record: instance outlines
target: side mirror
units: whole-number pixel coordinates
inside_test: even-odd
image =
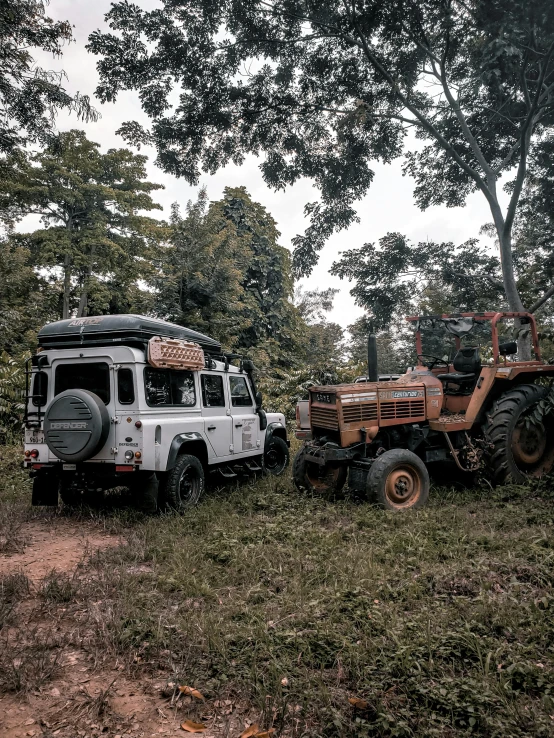
[[[257,409],[261,408],[263,400],[262,393],[258,391],[255,396],[256,407]]]
[[[499,353],[504,356],[516,354],[518,349],[517,342],[513,341],[502,343],[499,346]]]

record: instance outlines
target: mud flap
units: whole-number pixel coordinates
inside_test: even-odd
[[[39,474],[33,479],[32,498],[32,506],[58,506],[58,500],[60,481],[58,476],[53,474]]]
[[[137,509],[146,514],[154,514],[158,508],[159,483],[156,474],[153,472],[149,474],[145,473],[139,473],[139,477],[135,482],[132,489],[135,493],[135,497]]]

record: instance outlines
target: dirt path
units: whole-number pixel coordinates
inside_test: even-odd
[[[31,521],[24,524],[21,530],[22,537],[29,542],[22,553],[0,555],[0,576],[5,576],[18,571],[24,573],[34,584],[53,570],[60,572],[71,573],[82,559],[93,551],[119,544],[119,538],[113,535],[102,533],[89,525],[62,520],[48,521]]]
[[[181,736],[188,735],[179,727],[185,718],[201,720],[210,728],[203,734],[207,738],[236,738],[251,721],[248,706],[228,702],[209,705],[181,695],[175,704],[171,697],[173,689],[156,677],[131,680],[120,662],[96,664],[87,650],[62,648],[54,677],[31,691],[0,693],[0,738],[144,738]],[[38,620],[32,614],[39,603],[38,590],[42,580],[54,570],[71,576],[83,561],[94,552],[121,543],[118,536],[101,532],[93,523],[56,519],[23,523],[20,533],[27,545],[22,552],[9,555],[0,555],[0,579],[16,573],[24,573],[30,582],[30,589],[20,602],[17,621],[2,631],[16,647],[8,661],[16,668],[21,668],[17,645],[24,642],[29,631],[35,629],[38,634],[52,632],[62,636],[79,627],[77,612],[68,617],[63,604],[54,608],[42,610]],[[79,571],[79,577],[86,576],[86,568]],[[30,622],[25,616],[30,612]]]

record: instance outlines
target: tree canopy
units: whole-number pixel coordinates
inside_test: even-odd
[[[44,150],[28,158],[13,157],[9,177],[0,180],[0,216],[11,222],[32,214],[40,216],[44,227],[18,237],[31,252],[38,267],[63,271],[63,285],[62,316],[67,318],[74,309],[79,317],[89,312],[127,312],[132,304],[140,303],[137,282],[151,275],[156,248],[164,232],[161,223],[141,213],[162,208],[152,200],[151,193],[163,186],[146,181],[145,157],[124,149],[112,149],[102,155],[98,145],[88,140],[82,131],[73,130],[56,136]]]
[[[153,122],[149,130],[130,120],[120,131],[130,142],[155,144],[160,167],[195,183],[201,170],[212,173],[230,161],[241,164],[246,154],[264,155],[260,167],[267,185],[280,189],[306,176],[316,183],[321,199],[305,206],[312,221],[305,234],[296,238],[295,264],[299,273],[309,273],[325,240],[335,230],[349,226],[357,217],[355,204],[367,191],[373,178],[372,160],[388,161],[404,153],[408,134],[413,131],[422,144],[406,152],[406,171],[414,177],[416,202],[423,208],[433,204],[463,205],[468,194],[479,189],[489,204],[500,247],[502,279],[508,305],[516,311],[524,308],[513,268],[512,229],[529,166],[542,138],[554,123],[554,4],[549,0],[359,0],[224,0],[216,4],[207,0],[162,1],[161,6],[150,12],[128,2],[116,2],[106,17],[113,32],[91,34],[88,48],[102,57],[98,63],[101,81],[97,91],[100,99],[112,102],[123,89],[139,89],[143,109]],[[509,205],[502,210],[499,191],[506,176]]]
[[[98,114],[91,106],[88,96],[77,94],[72,96],[63,88],[64,74],[44,69],[35,64],[32,49],[40,49],[55,56],[61,56],[63,45],[72,41],[72,27],[68,21],[54,21],[45,14],[46,3],[42,0],[0,0],[0,153],[12,153],[28,143],[48,144],[53,134],[53,125],[56,112],[62,109],[73,110],[82,120],[95,120]]]

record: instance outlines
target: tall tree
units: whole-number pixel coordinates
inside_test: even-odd
[[[366,193],[373,177],[371,160],[389,161],[404,151],[408,131],[413,131],[423,144],[406,154],[406,169],[416,180],[415,198],[422,209],[435,203],[461,207],[470,191],[479,191],[486,198],[498,236],[503,286],[510,309],[524,310],[514,271],[512,230],[528,169],[538,141],[554,125],[554,4],[549,0],[247,0],[179,0],[162,0],[161,6],[150,12],[122,0],[114,3],[106,18],[115,33],[93,33],[88,48],[102,57],[98,64],[101,80],[98,93],[102,100],[114,100],[122,89],[139,89],[144,110],[153,121],[150,131],[131,121],[120,130],[129,141],[154,143],[161,167],[195,182],[201,169],[213,172],[230,161],[241,164],[245,153],[265,154],[261,167],[266,183],[280,189],[306,176],[314,180],[321,193],[320,201],[305,206],[312,223],[303,236],[296,237],[296,266],[301,273],[309,273],[326,238],[335,230],[349,225],[356,219],[355,202]],[[499,187],[507,176],[508,208],[501,207]],[[181,88],[178,104],[173,106],[175,87]]]
[[[0,216],[12,221],[33,214],[41,216],[43,227],[25,235],[23,239],[33,254],[37,267],[61,269],[63,273],[62,317],[68,317],[74,308],[78,316],[86,315],[90,305],[97,312],[107,312],[114,301],[127,302],[139,279],[148,277],[152,268],[151,261],[159,242],[165,232],[160,222],[140,213],[162,207],[153,201],[150,193],[163,187],[146,180],[146,157],[134,154],[126,149],[112,149],[102,155],[97,144],[88,140],[82,131],[74,130],[57,135],[45,150],[27,159],[13,157],[9,177],[0,180]]]
[[[319,369],[337,367],[343,364],[345,359],[345,342],[344,331],[340,325],[327,319],[327,313],[332,310],[334,299],[339,290],[332,288],[307,290],[298,287],[293,298],[302,323],[301,338],[297,352],[299,361],[304,368],[310,367]]]
[[[208,205],[205,191],[201,191],[198,202],[188,204],[186,217],[182,218],[178,208],[174,207],[171,225],[171,236],[160,267],[160,275],[155,281],[158,291],[158,312],[168,318],[207,332],[220,339],[227,347],[253,355],[260,366],[287,365],[295,353],[298,341],[299,316],[292,302],[293,283],[289,251],[278,244],[279,233],[273,218],[262,206],[252,200],[244,187],[225,189],[223,198]]]
[[[42,0],[0,0],[0,153],[10,153],[29,142],[48,143],[53,135],[53,125],[56,112],[62,109],[73,110],[82,120],[94,120],[99,116],[90,105],[89,97],[78,94],[72,96],[63,88],[64,74],[50,71],[37,66],[32,55],[33,48],[61,56],[63,45],[72,41],[72,27],[68,21],[54,21],[45,15],[46,2]]]

